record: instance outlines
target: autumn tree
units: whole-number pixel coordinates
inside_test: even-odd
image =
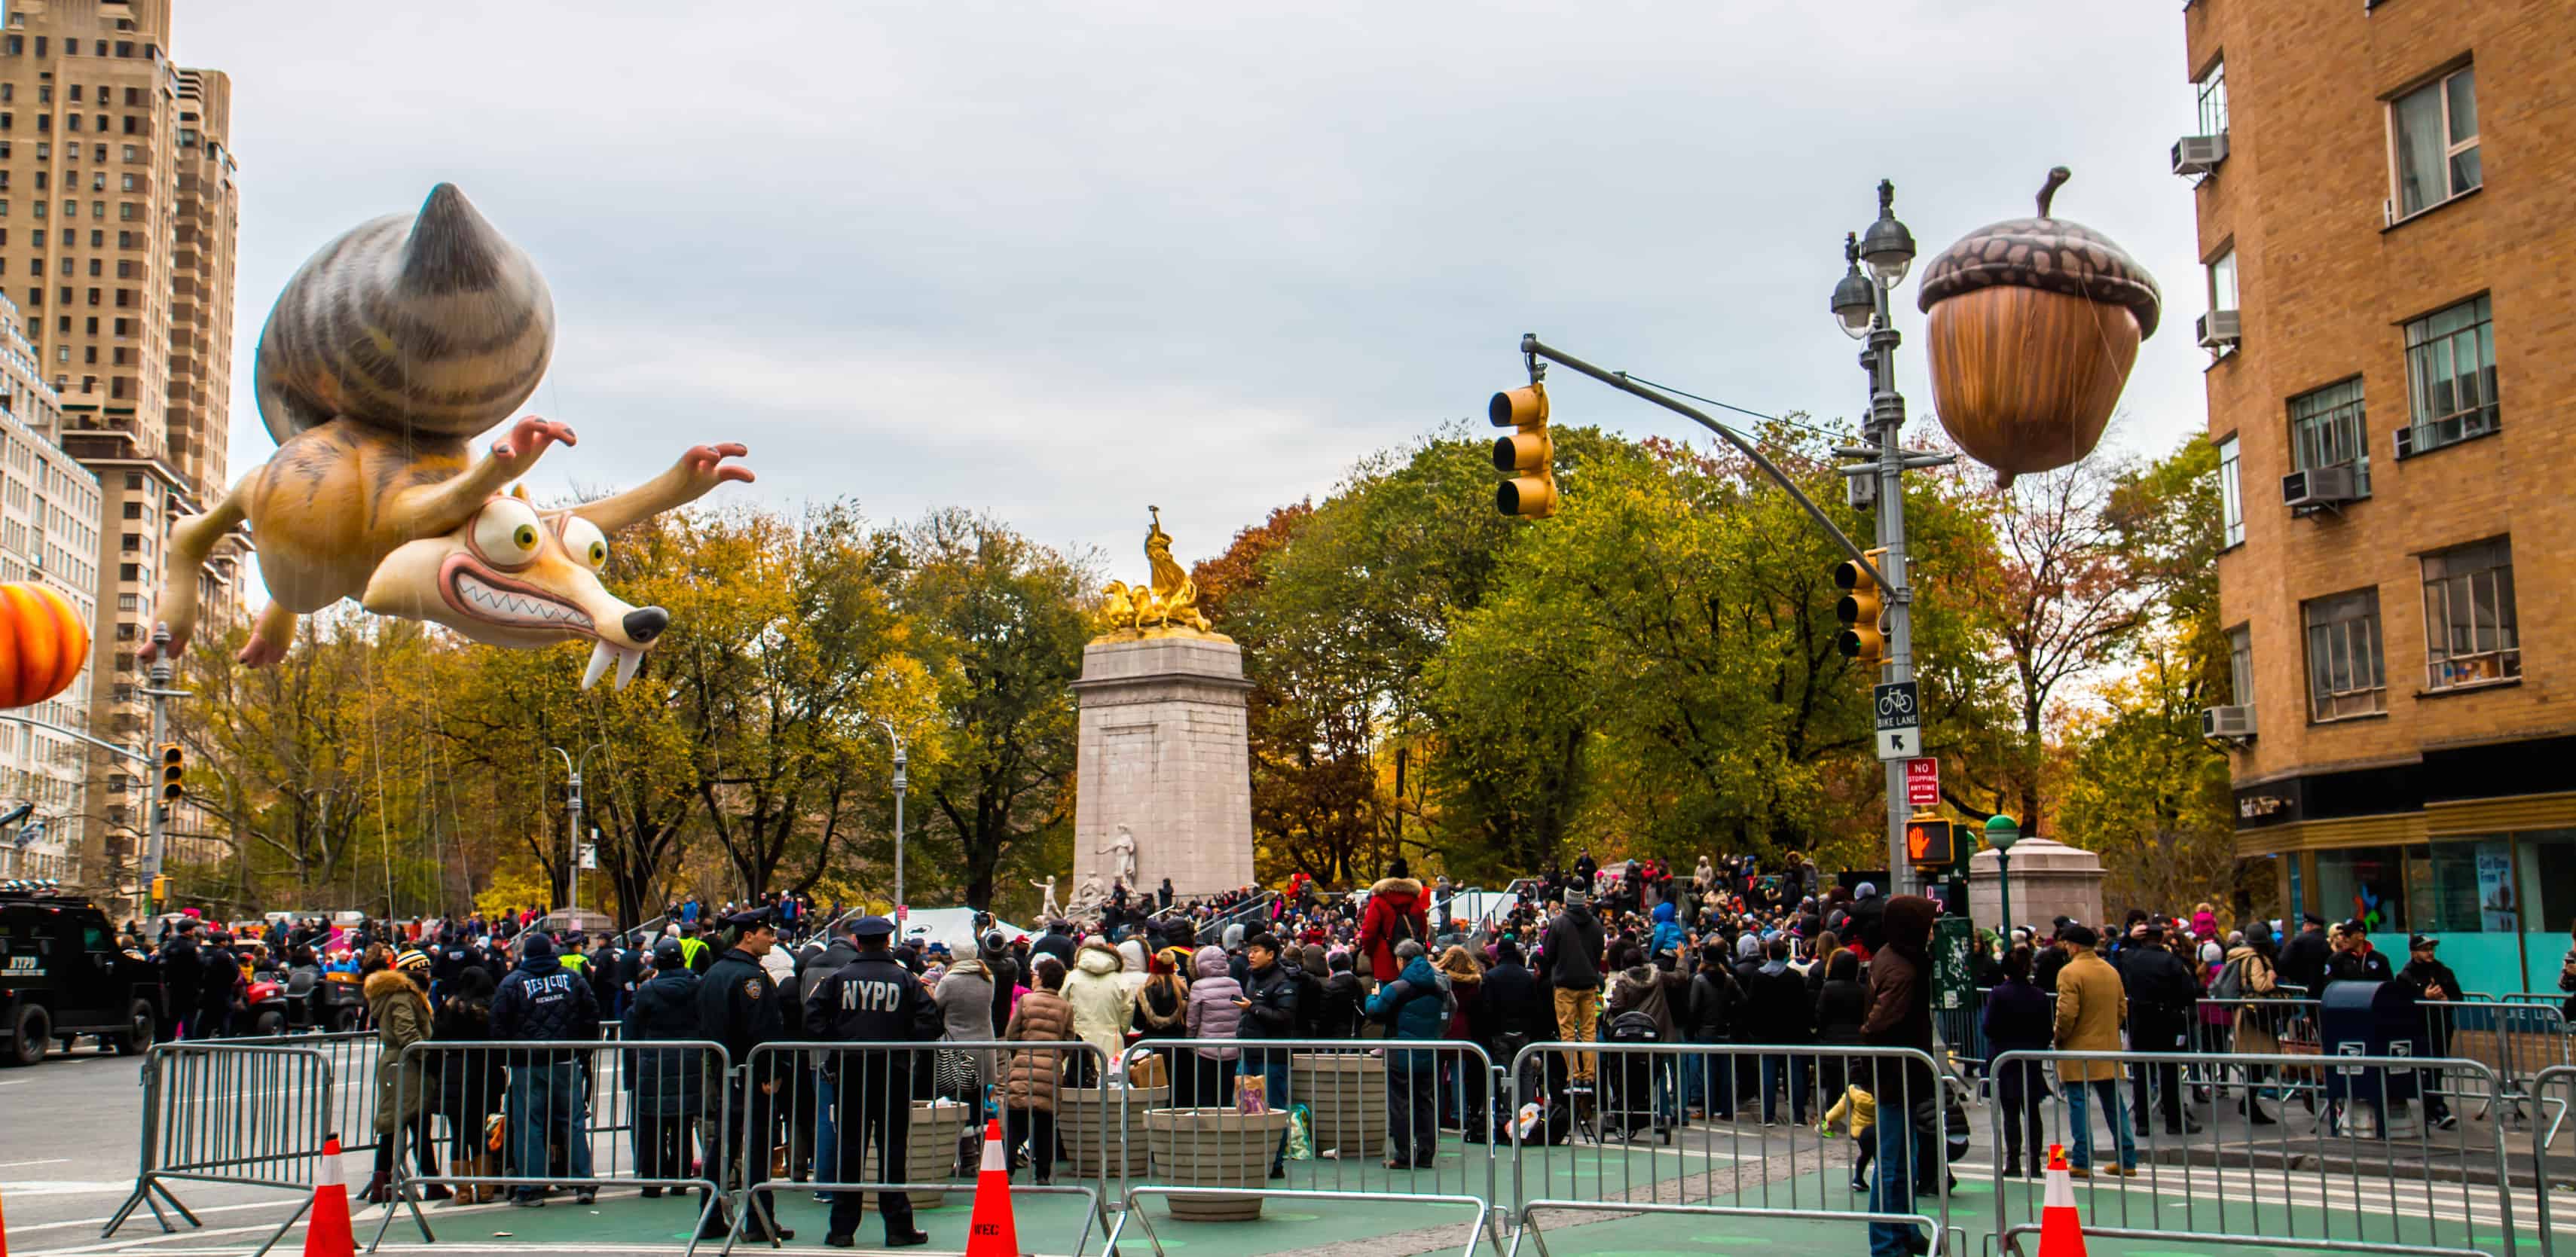
[[[914,794],[931,804],[918,833],[929,858],[913,863],[923,886],[947,886],[967,904],[991,907],[1008,871],[1014,884],[1023,870],[1063,867],[1069,860],[1077,722],[1072,690],[1092,627],[1084,608],[1095,582],[1085,564],[1033,542],[988,516],[941,509],[904,531],[897,544],[906,569],[896,592],[898,608],[915,622],[918,648],[935,706],[914,741],[936,751],[926,769],[916,763]]]

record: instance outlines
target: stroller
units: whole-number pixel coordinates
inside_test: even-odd
[[[1615,1139],[1633,1142],[1641,1133],[1652,1132],[1666,1145],[1672,1142],[1672,1127],[1658,1109],[1658,1074],[1665,1060],[1645,1052],[1604,1052],[1599,1070],[1603,1086],[1599,1107],[1599,1135],[1604,1142]],[[1664,1038],[1653,1016],[1643,1011],[1628,1011],[1610,1019],[1600,1037],[1606,1047],[1639,1047],[1660,1043]]]

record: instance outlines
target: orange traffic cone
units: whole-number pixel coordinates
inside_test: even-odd
[[[340,1161],[342,1146],[336,1136],[326,1141],[309,1218],[303,1257],[355,1257],[349,1196]]]
[[[973,1202],[965,1257],[1023,1257],[1018,1245],[1010,1194],[1010,1173],[1000,1120],[989,1120],[984,1142],[981,1164]],[[1044,1155],[1036,1149],[1032,1155]]]
[[[2062,1145],[2051,1145],[2045,1176],[2041,1237],[2036,1257],[2087,1257],[2079,1211],[2075,1203],[2071,1176]]]
[[[0,1211],[0,1257],[7,1257],[7,1237],[5,1217],[5,1211]]]

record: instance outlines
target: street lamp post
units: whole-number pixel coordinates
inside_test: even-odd
[[[2013,926],[2010,907],[2009,852],[2020,836],[2015,818],[2001,813],[1989,818],[1984,827],[1986,842],[1996,852],[2001,921],[1998,936],[2008,948]]]
[[[908,759],[905,741],[890,721],[880,720],[878,724],[883,728],[892,745],[893,765],[892,785],[895,796],[894,831],[894,907],[896,919],[899,923],[905,914],[905,833],[904,816],[905,798],[908,781],[907,770]]]
[[[1886,683],[1912,682],[1910,602],[1902,472],[1952,462],[1951,457],[1909,453],[1900,444],[1906,405],[1894,382],[1894,352],[1902,340],[1890,316],[1890,292],[1905,278],[1917,250],[1909,229],[1892,214],[1893,183],[1883,179],[1878,187],[1879,216],[1862,234],[1846,237],[1846,273],[1832,291],[1831,310],[1845,334],[1866,344],[1858,360],[1869,380],[1869,408],[1863,429],[1868,445],[1836,452],[1871,460],[1844,468],[1845,476],[1874,479],[1878,539],[1885,552],[1879,563],[1886,603],[1888,653],[1882,678]],[[1905,767],[1901,758],[1885,761],[1887,862],[1892,883],[1907,866],[1904,829],[1910,809],[1905,803]]]
[[[604,741],[585,748],[577,760],[558,745],[546,748],[557,754],[566,767],[568,775],[567,811],[570,849],[567,854],[566,873],[567,877],[565,913],[578,912],[578,881],[580,852],[583,839],[582,829],[584,769],[590,756],[605,746]]]

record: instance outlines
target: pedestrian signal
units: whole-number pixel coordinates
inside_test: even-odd
[[[1553,476],[1553,447],[1548,428],[1549,407],[1543,384],[1536,381],[1525,387],[1494,394],[1489,404],[1489,419],[1493,426],[1517,428],[1516,434],[1497,438],[1492,449],[1495,468],[1512,476],[1497,487],[1497,508],[1503,515],[1542,518],[1555,514],[1558,496]]]
[[[1913,865],[1924,867],[1941,867],[1954,862],[1953,825],[1949,820],[1931,819],[1913,819],[1906,823],[1904,834],[1908,858]]]
[[[1870,571],[1882,563],[1887,550],[1880,548],[1865,552],[1870,566],[1847,560],[1837,565],[1832,571],[1833,584],[1844,592],[1836,604],[1836,615],[1843,626],[1836,639],[1840,653],[1864,665],[1875,667],[1885,660],[1885,643],[1880,624],[1884,609],[1884,593]]]
[[[161,799],[164,804],[173,805],[179,802],[184,793],[184,752],[181,745],[175,742],[162,744],[160,748],[161,778]]]

